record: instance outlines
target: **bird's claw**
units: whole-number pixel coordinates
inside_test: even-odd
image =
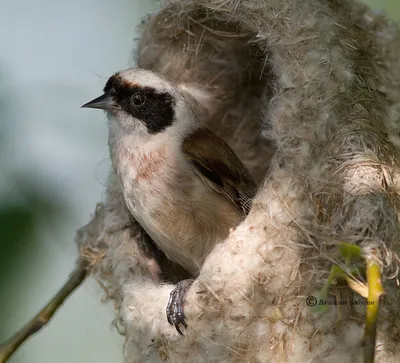
[[[188,326],[185,319],[184,310],[184,301],[186,293],[194,281],[192,279],[188,279],[178,282],[174,290],[170,293],[170,297],[167,306],[166,311],[168,323],[171,325],[174,325],[179,334],[183,335],[179,325],[181,325],[186,329]]]

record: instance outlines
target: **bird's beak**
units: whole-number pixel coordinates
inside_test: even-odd
[[[98,109],[109,110],[115,106],[115,103],[113,98],[111,94],[107,93],[106,93],[98,97],[91,101],[81,106],[81,108],[94,108]]]

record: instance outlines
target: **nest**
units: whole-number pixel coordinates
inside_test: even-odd
[[[386,294],[378,328],[377,362],[398,362],[400,358],[398,344],[400,326],[396,280],[399,266],[400,74],[400,39],[397,27],[358,3],[344,0],[174,0],[167,3],[144,21],[137,56],[137,66],[159,72],[180,86],[187,94],[198,117],[229,144],[246,165],[260,186],[251,211],[246,220],[232,231],[226,241],[216,246],[187,295],[185,310],[189,326],[183,339],[166,321],[165,308],[173,284],[155,284],[151,278],[152,262],[142,250],[137,227],[123,206],[121,191],[113,175],[109,179],[107,200],[97,208],[93,221],[78,231],[77,242],[94,256],[101,253],[92,269],[116,304],[118,326],[126,336],[125,353],[127,362],[357,362],[361,361],[364,307],[346,306],[315,314],[306,305],[306,297],[313,294],[326,280],[333,263],[339,263],[338,243],[343,241],[360,246],[365,256],[374,250],[383,272]],[[358,296],[347,287],[338,285],[331,291],[342,298],[354,299]]]

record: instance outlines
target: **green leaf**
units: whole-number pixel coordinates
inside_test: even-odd
[[[356,245],[349,243],[344,242],[340,242],[338,245],[339,251],[341,255],[345,260],[346,267],[353,263],[358,262],[361,260],[362,256],[362,252],[360,247]]]

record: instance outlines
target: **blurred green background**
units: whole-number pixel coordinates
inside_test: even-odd
[[[88,222],[97,202],[103,199],[105,182],[109,166],[107,143],[107,127],[103,116],[96,111],[80,110],[80,105],[99,95],[106,79],[115,71],[133,65],[131,54],[136,34],[135,26],[145,14],[157,8],[159,1],[129,0],[96,0],[57,2],[46,0],[3,0],[0,17],[0,342],[7,338],[39,310],[62,284],[72,269],[77,255],[76,246],[72,243],[76,229]],[[10,363],[122,362],[123,340],[112,326],[113,315],[112,306],[100,304],[101,289],[92,281],[88,281],[71,298],[48,326],[21,348]],[[397,0],[376,1],[366,0],[377,11],[386,11],[391,18],[400,20],[400,5]]]
[[[100,94],[107,78],[117,70],[133,65],[132,50],[135,46],[136,26],[145,14],[158,8],[160,1],[150,0],[72,0],[66,1],[36,0],[2,0],[0,15],[0,342],[11,335],[39,310],[61,286],[72,270],[77,256],[77,249],[73,241],[76,229],[88,222],[97,202],[102,201],[109,164],[107,145],[107,125],[102,113],[90,110],[81,110],[80,106]],[[16,363],[123,362],[123,340],[112,325],[114,314],[111,304],[101,304],[100,299],[102,292],[94,281],[89,280],[67,302],[49,325],[23,346],[9,362]]]
[[[369,5],[372,9],[386,13],[391,18],[399,21],[400,19],[400,4],[399,0],[364,0],[363,2]]]

